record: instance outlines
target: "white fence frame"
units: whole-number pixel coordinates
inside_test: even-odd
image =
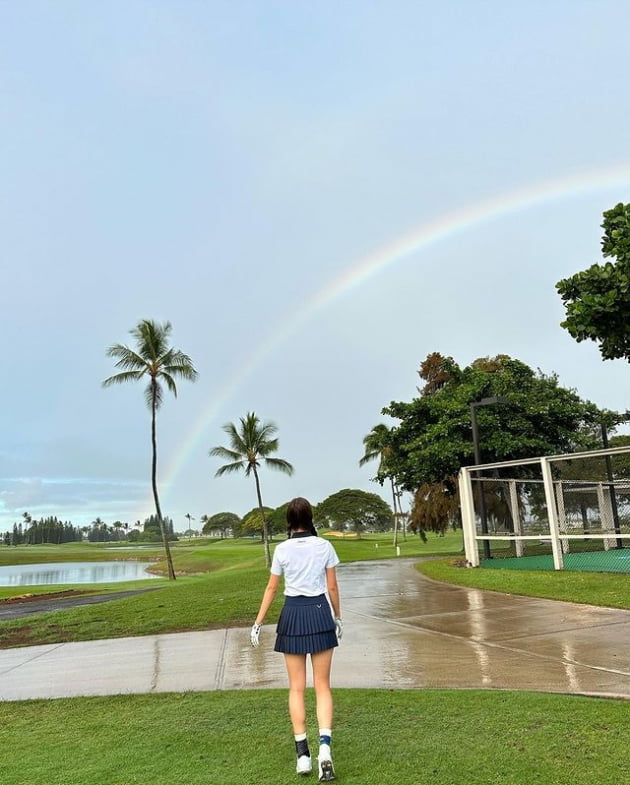
[[[589,535],[585,534],[571,535],[561,532],[560,518],[551,467],[554,462],[573,459],[594,458],[630,453],[630,446],[574,453],[461,467],[458,479],[464,544],[467,562],[472,567],[480,567],[479,544],[488,541],[505,541],[515,543],[517,555],[522,555],[524,542],[528,540],[540,541],[540,535],[524,535],[520,533],[513,533],[502,535],[477,533],[477,516],[475,511],[472,480],[476,472],[528,465],[536,465],[540,466],[544,487],[553,560],[555,570],[563,570],[563,552],[571,539],[605,539],[605,534]],[[630,539],[630,534],[611,533],[615,539]],[[602,484],[609,485],[611,481],[605,480]],[[515,525],[515,530],[521,528]]]

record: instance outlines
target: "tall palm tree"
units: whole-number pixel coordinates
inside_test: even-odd
[[[107,355],[117,360],[114,366],[121,371],[103,381],[104,387],[138,381],[148,377],[148,384],[145,391],[145,400],[151,412],[152,474],[152,488],[155,507],[166,555],[169,579],[176,580],[169,543],[160,505],[157,486],[157,457],[156,414],[163,401],[162,383],[177,397],[175,377],[195,382],[198,375],[189,356],[169,346],[169,339],[172,327],[170,322],[159,323],[146,319],[141,321],[130,332],[136,342],[136,348],[132,349],[125,345],[116,344],[107,349]]]
[[[388,459],[393,455],[392,438],[392,431],[387,425],[380,423],[372,428],[370,432],[364,437],[363,442],[365,449],[364,455],[359,462],[360,467],[378,458],[379,462],[376,479],[382,485],[384,478],[390,479],[392,495],[394,518],[394,548],[398,544],[399,498],[395,481],[395,477],[387,465]]]
[[[264,511],[258,470],[262,460],[268,468],[280,471],[288,475],[293,474],[293,467],[287,460],[268,456],[278,450],[277,427],[273,422],[262,423],[252,411],[242,418],[238,427],[232,422],[223,426],[223,430],[228,434],[230,447],[216,446],[209,451],[209,455],[222,458],[229,461],[216,471],[215,476],[219,477],[225,474],[244,470],[246,476],[254,475],[258,502],[263,522],[263,537],[266,566],[270,567],[271,561],[269,542],[269,527]]]

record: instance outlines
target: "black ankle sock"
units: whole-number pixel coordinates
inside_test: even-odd
[[[305,739],[301,739],[303,740],[295,741],[296,752],[298,758],[305,755],[310,757],[310,753],[308,745],[308,741]]]

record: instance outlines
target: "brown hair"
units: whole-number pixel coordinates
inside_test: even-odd
[[[312,535],[317,536],[317,532],[313,524],[313,515],[312,508],[308,500],[302,497],[297,497],[290,501],[287,507],[286,515],[288,526],[288,535],[290,538],[293,531],[300,529],[308,531]]]

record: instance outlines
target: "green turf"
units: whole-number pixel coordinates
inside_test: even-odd
[[[586,551],[563,554],[563,565],[565,571],[607,572],[626,573],[630,572],[630,549],[618,549],[614,548],[607,551]],[[553,556],[549,554],[531,556],[485,559],[481,560],[480,566],[485,569],[530,570],[554,570]]]
[[[423,785],[618,785],[629,781],[630,769],[626,746],[628,704],[620,702],[568,696],[510,692],[337,690],[333,750],[339,785]],[[315,783],[315,775],[298,781],[294,769],[294,749],[284,690],[259,690],[0,703],[3,749],[0,758],[0,781],[5,785],[190,785],[239,785]],[[309,735],[314,748],[316,729],[312,691],[308,691]]]

